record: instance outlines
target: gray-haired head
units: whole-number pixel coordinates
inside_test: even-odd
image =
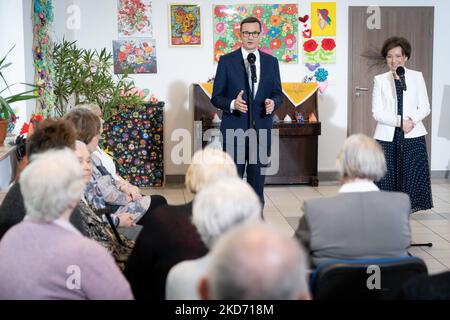
[[[237,177],[237,169],[235,164],[230,155],[220,149],[216,149],[208,146],[207,148],[197,151],[193,156],[189,167],[186,173],[186,186],[189,191],[193,193],[196,193],[203,189],[204,186],[223,177]]]
[[[298,242],[265,223],[253,225],[243,225],[233,229],[220,238],[211,253],[211,258],[205,282],[200,284],[200,294],[204,297],[215,300],[277,300],[310,299],[307,282],[306,269],[306,261],[304,253]],[[202,294],[202,290],[208,292]]]
[[[339,174],[342,180],[349,180],[358,178],[363,179],[368,179],[373,181],[377,181],[384,177],[386,170],[386,165],[384,153],[380,145],[372,138],[362,134],[354,134],[347,138],[341,147],[336,160]]]
[[[51,150],[34,155],[30,163],[21,174],[19,180],[26,210],[27,216],[33,220],[46,221],[52,221],[59,218],[70,206],[75,204],[80,200],[85,185],[83,181],[83,174],[81,166],[73,151],[67,148],[60,150]]]
[[[216,239],[230,228],[242,222],[251,220],[256,221],[260,221],[261,211],[261,205],[258,197],[253,189],[245,182],[241,179],[236,177],[228,177],[209,185],[198,193],[194,199],[192,220],[206,246],[211,248]]]

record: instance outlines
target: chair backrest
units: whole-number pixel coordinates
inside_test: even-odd
[[[315,300],[326,300],[335,299],[344,300],[348,299],[357,300],[390,300],[396,298],[403,284],[409,279],[416,276],[428,274],[427,268],[423,260],[417,257],[408,256],[406,257],[391,258],[356,260],[332,260],[321,263],[312,274],[310,284],[312,295]]]

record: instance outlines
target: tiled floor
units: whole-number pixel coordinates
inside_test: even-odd
[[[429,211],[411,214],[411,223],[412,235],[414,243],[432,242],[434,247],[415,247],[410,249],[410,253],[424,259],[431,274],[438,273],[450,269],[450,180],[433,180],[432,185],[434,208]],[[302,215],[302,205],[305,200],[309,199],[335,195],[339,188],[338,183],[321,183],[319,187],[299,186],[265,186],[265,203],[264,216],[267,221],[275,225],[288,235],[292,236],[298,224],[299,219]],[[142,191],[147,194],[163,194],[171,204],[181,204],[191,200],[194,196],[186,191],[183,186],[172,186],[158,189],[146,189]]]

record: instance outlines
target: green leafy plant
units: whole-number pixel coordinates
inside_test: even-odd
[[[113,109],[126,106],[131,107],[143,105],[147,103],[139,96],[133,93],[135,86],[134,82],[126,75],[115,76],[112,72],[112,54],[108,52],[105,48],[100,51],[88,49],[77,48],[76,41],[72,42],[63,39],[63,41],[54,45],[53,54],[53,60],[55,72],[53,83],[54,93],[57,98],[57,102],[56,111],[60,116],[64,115],[71,106],[71,104],[76,105],[82,103],[93,103],[98,104],[102,109],[104,119],[109,118]]]
[[[11,93],[11,87],[19,83],[9,85],[6,80],[4,76],[2,71],[13,64],[10,62],[5,62],[8,55],[15,47],[14,45],[1,60],[0,58],[0,76],[3,81],[5,88],[0,90],[0,120],[10,120],[15,121],[15,114],[11,106],[11,104],[15,102],[20,101],[28,100],[37,98],[37,96],[34,92],[37,86],[29,84],[24,83],[20,83],[29,86],[33,87],[33,89],[22,92],[15,94]],[[3,96],[3,93],[6,91],[10,93],[8,96]]]

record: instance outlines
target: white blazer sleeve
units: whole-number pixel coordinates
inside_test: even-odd
[[[418,103],[410,113],[408,116],[416,123],[423,120],[427,116],[429,115],[430,111],[430,106],[426,86],[422,73],[418,71],[417,84],[416,82],[417,87]]]
[[[379,78],[375,77],[374,80],[374,86],[372,96],[372,111],[374,119],[379,123],[390,126],[395,127],[398,125],[398,119],[397,115],[388,108],[383,105],[383,97],[382,86],[381,82]]]

